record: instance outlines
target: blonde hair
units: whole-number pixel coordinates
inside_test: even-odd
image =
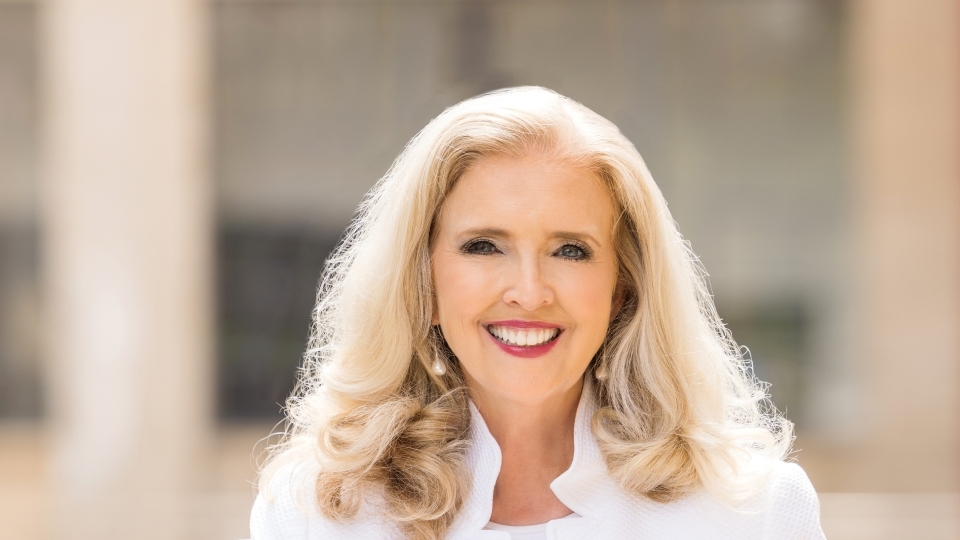
[[[293,463],[306,464],[318,478],[312,491],[324,516],[337,520],[355,516],[366,500],[377,500],[384,513],[412,539],[441,539],[460,509],[470,484],[463,462],[470,417],[463,377],[456,362],[440,377],[430,370],[435,355],[450,353],[431,333],[432,283],[430,267],[431,233],[445,197],[468,167],[485,156],[546,153],[592,171],[607,184],[619,209],[617,251],[625,302],[586,375],[592,378],[600,408],[591,425],[612,476],[625,491],[666,502],[704,487],[725,500],[740,500],[760,482],[742,466],[757,454],[784,459],[792,439],[792,426],[773,409],[715,310],[702,267],[678,231],[661,194],[638,152],[613,124],[577,102],[540,87],[520,87],[473,97],[446,110],[415,136],[363,202],[342,243],[327,262],[320,285],[311,336],[297,390],[287,403],[288,427],[285,439],[274,450],[260,478],[261,490],[279,468]],[[597,381],[594,371],[601,363],[608,375]]]

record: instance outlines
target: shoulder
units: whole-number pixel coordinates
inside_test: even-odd
[[[309,538],[309,522],[319,516],[314,494],[307,488],[315,483],[316,473],[301,466],[287,465],[273,474],[256,498],[251,514],[250,523],[251,540],[296,540]]]
[[[641,500],[638,514],[642,514],[648,538],[704,538],[732,540],[824,540],[819,518],[819,504],[815,490],[803,470],[796,464],[763,458],[752,463],[745,473],[757,479],[752,496],[738,503],[723,499],[704,489],[667,504]],[[640,526],[639,517],[634,517],[634,526]]]
[[[251,540],[317,540],[335,538],[365,539],[398,537],[396,525],[385,519],[378,497],[369,495],[361,506],[360,514],[353,519],[333,520],[322,515],[318,507],[316,490],[318,470],[315,465],[302,463],[293,465],[286,465],[279,469],[271,476],[257,497],[251,512],[250,525]]]
[[[765,490],[767,501],[766,538],[780,540],[819,540],[824,538],[820,523],[820,506],[816,492],[807,475],[797,463],[778,462],[771,464],[770,473]]]

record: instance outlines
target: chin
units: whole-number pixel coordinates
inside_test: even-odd
[[[543,402],[564,393],[569,390],[579,382],[579,377],[572,381],[567,379],[519,382],[516,378],[508,380],[502,380],[490,385],[481,385],[485,392],[513,402],[534,404]]]

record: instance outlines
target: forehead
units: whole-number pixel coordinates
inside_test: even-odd
[[[461,229],[493,226],[510,230],[526,231],[547,230],[580,230],[601,238],[608,238],[612,233],[615,211],[613,199],[606,183],[593,172],[564,160],[545,156],[532,155],[523,157],[501,156],[484,157],[475,163],[463,174],[445,200],[440,217],[441,228],[454,228]]]

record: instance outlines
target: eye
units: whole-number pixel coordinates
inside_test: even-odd
[[[572,260],[585,260],[589,258],[589,252],[585,247],[574,244],[565,244],[555,252],[557,256]]]
[[[484,255],[496,253],[498,251],[495,245],[488,240],[480,239],[469,241],[461,248],[464,253],[473,254],[479,254]]]

